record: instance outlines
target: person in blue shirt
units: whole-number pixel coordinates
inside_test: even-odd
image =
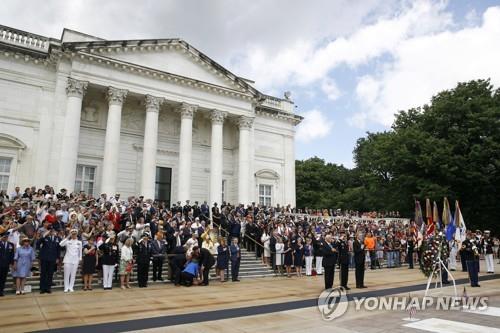
[[[199,268],[198,257],[195,253],[189,262],[188,260],[186,266],[182,272],[181,273],[181,284],[186,285],[184,286],[198,285],[200,281],[199,277],[200,273]]]
[[[239,238],[235,237],[232,239],[232,243],[230,247],[231,272],[233,282],[237,282],[241,281],[238,278],[240,265],[241,257],[241,252],[240,248],[238,244],[238,239]]]

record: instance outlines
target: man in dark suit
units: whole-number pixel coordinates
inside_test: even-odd
[[[367,288],[364,284],[365,261],[365,253],[364,244],[359,233],[356,238],[353,242],[353,246],[354,258],[355,268],[356,288]]]
[[[152,252],[151,249],[150,234],[144,233],[141,238],[136,247],[137,275],[138,286],[141,288],[147,287],[148,276],[149,270],[149,265]]]
[[[232,281],[235,282],[239,282],[240,280],[238,279],[240,263],[241,259],[241,252],[240,248],[238,244],[238,237],[237,239],[236,237],[232,239],[232,243],[230,246],[230,251],[231,269]]]
[[[332,235],[327,235],[322,248],[323,252],[323,259],[322,263],[324,268],[324,273],[325,289],[329,289],[333,287],[335,269],[338,259],[338,246],[333,240]]]
[[[209,216],[209,212],[210,210],[208,205],[206,201],[204,201],[204,202],[200,207],[200,219],[206,221],[207,221]]]
[[[203,280],[202,284],[206,286],[210,285],[209,284],[209,273],[211,268],[215,263],[215,259],[208,249],[204,248],[199,248],[199,255],[200,253],[199,259],[200,271],[202,275],[203,279]]]
[[[163,233],[159,231],[156,235],[156,240],[151,242],[151,247],[153,267],[153,282],[158,280],[163,282],[162,273],[162,269],[165,256],[167,249],[165,240],[163,238]]]
[[[230,235],[229,236],[228,243],[230,243],[232,239],[237,238],[239,244],[240,239],[241,227],[240,221],[238,219],[234,219],[229,222],[229,231]]]
[[[176,286],[180,285],[181,275],[181,273],[184,268],[184,266],[186,262],[186,255],[185,250],[183,246],[177,246],[173,251],[173,255],[170,261],[170,266],[172,270],[172,278]]]
[[[4,231],[0,236],[0,297],[4,295],[4,289],[7,276],[9,269],[14,263],[14,259],[15,249],[14,244],[8,241],[8,231]]]
[[[345,233],[341,233],[340,238],[338,242],[339,260],[340,272],[340,285],[347,290],[351,290],[347,285],[348,281],[349,259],[349,251]]]
[[[40,251],[39,249],[40,271],[40,294],[51,293],[51,289],[53,278],[54,271],[56,267],[60,254],[60,248],[59,244],[61,240],[57,235],[56,229],[51,228],[44,233],[39,241]]]

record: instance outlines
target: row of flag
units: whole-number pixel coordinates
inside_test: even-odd
[[[448,199],[445,197],[443,201],[443,209],[441,218],[440,219],[437,203],[434,201],[432,206],[430,199],[426,198],[426,219],[424,224],[424,220],[420,203],[417,199],[415,202],[415,222],[421,229],[422,233],[425,237],[429,237],[433,235],[438,231],[444,232],[448,241],[452,240],[455,236],[455,240],[461,241],[465,240],[466,227],[460,208],[458,200],[455,201],[455,213],[452,215]]]

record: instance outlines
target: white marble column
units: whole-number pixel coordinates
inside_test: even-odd
[[[211,139],[210,171],[210,203],[211,207],[216,202],[220,208],[222,197],[223,155],[223,122],[227,114],[224,112],[216,110],[212,110],[210,114],[210,118],[212,122]]]
[[[59,189],[64,188],[71,192],[74,190],[78,152],[80,128],[80,122],[83,96],[85,94],[88,83],[89,82],[77,80],[72,78],[68,78],[66,90],[67,94],[67,103],[64,123],[63,134],[61,139],[62,143],[62,148],[59,163],[59,168],[58,185]]]
[[[143,154],[142,170],[141,193],[145,199],[154,199],[155,193],[156,161],[157,146],[158,134],[158,119],[160,106],[163,101],[163,98],[156,97],[149,95],[145,95],[146,112],[145,131],[144,135]]]
[[[112,87],[108,87],[106,96],[109,104],[105,140],[103,163],[102,172],[101,193],[106,193],[109,197],[113,196],[116,192],[118,165],[120,146],[121,117],[122,111],[122,106],[127,94],[127,90],[119,89]]]
[[[181,120],[179,154],[178,189],[177,193],[178,195],[178,201],[184,202],[191,199],[191,186],[192,164],[192,126],[194,113],[196,112],[197,106],[185,103],[182,103],[180,108]]]
[[[250,204],[250,196],[249,192],[250,184],[250,135],[253,122],[253,118],[242,116],[238,119],[239,135],[239,145],[238,168],[238,203],[246,205]]]

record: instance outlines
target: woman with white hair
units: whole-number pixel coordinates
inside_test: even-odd
[[[132,246],[135,240],[131,237],[126,240],[121,248],[120,262],[119,271],[121,285],[121,289],[131,288],[129,282],[130,275],[132,271],[133,267],[133,253]]]
[[[77,238],[78,234],[78,229],[72,229],[67,237],[60,242],[60,247],[66,247],[66,253],[63,260],[64,266],[64,292],[73,292],[74,284],[79,263],[82,259],[82,242]]]

